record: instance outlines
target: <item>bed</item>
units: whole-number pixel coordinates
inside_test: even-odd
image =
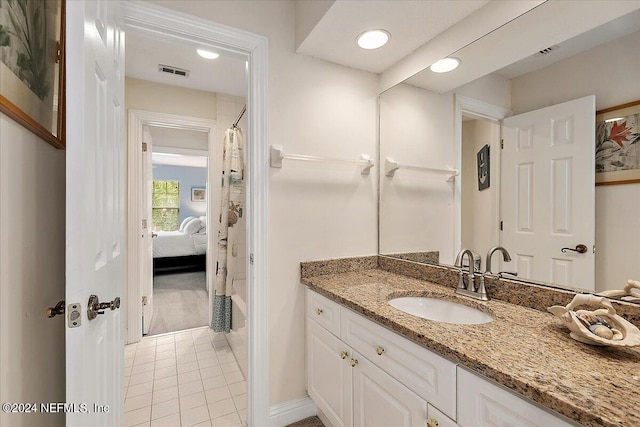
[[[207,245],[206,218],[202,217],[189,217],[184,220],[178,231],[160,231],[155,234],[153,241],[153,257],[154,275],[157,274],[173,272],[178,270],[183,271],[203,271],[206,267],[206,251]]]

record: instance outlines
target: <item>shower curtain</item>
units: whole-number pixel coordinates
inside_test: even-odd
[[[244,206],[244,155],[242,133],[238,127],[232,127],[225,132],[223,151],[223,160],[221,198],[221,208],[218,227],[218,256],[216,270],[216,282],[211,325],[214,331],[229,333],[231,326],[231,297],[233,289],[233,282],[236,276],[237,264],[237,247],[239,243],[238,238],[240,234],[238,227],[234,227],[241,216]]]

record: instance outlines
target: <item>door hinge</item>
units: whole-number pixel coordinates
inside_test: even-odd
[[[501,149],[504,149],[504,141],[502,138],[500,143]]]
[[[249,259],[250,265],[253,265],[254,263],[254,257],[253,253],[251,253]]]
[[[503,221],[500,221],[500,231],[503,231]]]
[[[148,148],[147,145],[148,144],[143,142],[142,145],[142,152],[147,152]]]
[[[142,229],[146,229],[147,227],[147,219],[142,219]]]

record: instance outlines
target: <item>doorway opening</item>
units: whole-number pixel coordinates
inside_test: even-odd
[[[174,148],[189,141],[191,145],[207,145],[207,134],[149,126],[153,142],[151,180],[151,193],[145,196],[150,197],[153,256],[153,273],[152,277],[153,311],[149,320],[144,319],[145,313],[143,309],[143,329],[147,329],[145,335],[151,336],[209,325],[209,293],[206,276],[212,273],[206,271],[207,237],[208,232],[206,203],[208,150]]]

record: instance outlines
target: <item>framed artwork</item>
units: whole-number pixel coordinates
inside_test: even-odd
[[[490,151],[488,145],[484,145],[477,153],[477,161],[478,183],[478,190],[481,191],[490,187]]]
[[[65,0],[0,0],[0,111],[53,146],[63,149],[65,145],[64,127],[65,113],[65,92],[64,41]]]
[[[191,201],[199,201],[203,202],[206,201],[206,188],[200,187],[192,187],[191,192]]]
[[[640,183],[640,100],[632,103],[621,105],[596,112],[596,150],[595,154],[596,176],[595,181],[597,185],[612,185],[617,184]]]

